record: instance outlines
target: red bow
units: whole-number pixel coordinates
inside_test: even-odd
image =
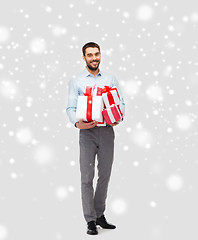
[[[114,87],[104,86],[103,90],[102,88],[102,93],[107,93],[108,91],[108,93],[113,90],[116,90],[117,94],[120,100],[120,97],[118,91],[116,87],[112,88]]]
[[[94,89],[97,88],[97,92],[96,95],[98,96],[102,96],[102,88],[100,88],[95,85],[93,86],[86,86],[86,93],[83,94],[86,96],[93,96]]]

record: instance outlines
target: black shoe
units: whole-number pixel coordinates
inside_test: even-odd
[[[88,227],[87,228],[87,234],[93,235],[97,235],[98,233],[97,227],[96,226],[96,222],[95,221],[91,221],[87,223]]]
[[[108,224],[104,215],[100,216],[102,217],[96,219],[96,225],[100,225],[102,228],[109,229],[115,229],[116,227],[116,226],[109,223]]]

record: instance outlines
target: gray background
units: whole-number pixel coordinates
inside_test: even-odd
[[[116,75],[120,83],[126,103],[126,116],[124,122],[115,127],[116,135],[115,158],[107,202],[106,216],[109,221],[117,225],[116,230],[99,230],[98,239],[118,239],[122,238],[139,240],[148,239],[187,239],[194,240],[198,238],[197,177],[198,160],[197,155],[197,103],[198,73],[197,69],[198,29],[198,6],[196,1],[173,1],[169,0],[151,1],[76,0],[66,1],[16,1],[0,1],[0,147],[0,239],[13,240],[46,240],[87,239],[86,226],[81,209],[80,178],[78,155],[78,130],[71,125],[66,114],[68,81],[84,69],[84,63],[82,59],[81,47],[88,41],[95,41],[101,46],[102,54],[101,70],[110,72]]]

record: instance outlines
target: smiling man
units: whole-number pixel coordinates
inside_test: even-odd
[[[80,122],[76,120],[76,113],[78,96],[83,95],[86,91],[86,86],[93,86],[95,85],[101,88],[105,86],[111,87],[116,86],[121,100],[121,110],[124,115],[125,109],[124,100],[117,80],[114,76],[99,69],[101,58],[100,46],[92,41],[83,46],[82,50],[83,54],[83,58],[86,64],[84,71],[75,78],[71,80],[69,86],[68,103],[66,111],[70,120],[75,127],[79,129],[80,160],[81,182],[81,192],[84,217],[87,223],[87,234],[95,235],[98,234],[97,225],[103,228],[110,229],[116,228],[116,226],[107,222],[104,213],[106,206],[107,191],[110,178],[114,154],[114,140],[115,136],[113,127],[119,124],[120,121],[104,126],[97,126],[97,121],[88,122],[84,122],[81,118]],[[98,178],[95,191],[94,192],[93,183],[95,168],[95,158],[97,154],[98,167]]]
[[[98,48],[90,48],[90,47],[83,53],[83,55],[84,53],[83,58],[87,65],[87,68],[91,71],[93,72],[91,73],[96,73],[96,75],[99,71],[99,67],[98,69],[100,62],[100,56],[101,56],[100,52]]]

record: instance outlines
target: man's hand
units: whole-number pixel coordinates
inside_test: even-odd
[[[96,126],[97,126],[98,122],[96,121],[88,122],[84,122],[83,119],[80,119],[80,121],[76,123],[77,128],[82,129],[87,129],[92,128]]]
[[[114,126],[118,125],[121,121],[120,120],[111,124],[108,124],[113,127]]]

